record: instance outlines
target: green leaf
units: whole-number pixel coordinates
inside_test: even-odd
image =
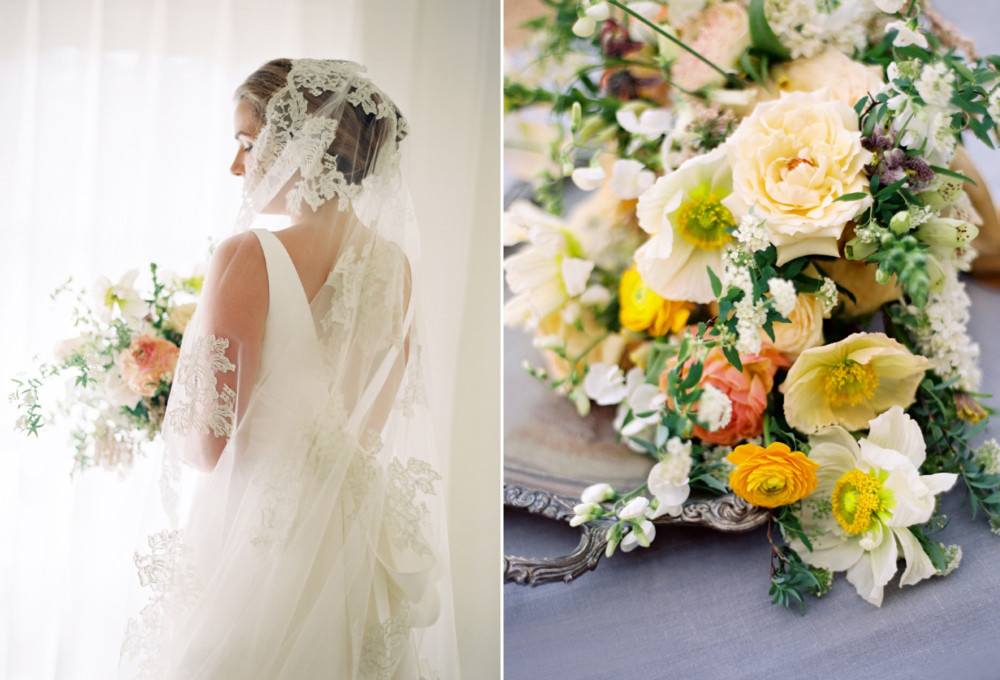
[[[735,347],[728,345],[724,345],[722,348],[724,356],[726,357],[730,364],[734,366],[738,371],[743,372],[743,367],[739,355]]]
[[[700,483],[712,490],[722,494],[726,494],[729,490],[727,486],[717,479],[706,473],[692,479],[692,483]]]
[[[932,165],[930,169],[937,174],[941,174],[947,176],[963,180],[970,183],[974,186],[979,186],[972,179],[956,171],[941,167]]]
[[[835,202],[840,201],[853,201],[860,200],[866,198],[869,194],[862,192],[854,192],[842,195],[835,199]]]
[[[716,298],[720,297],[722,290],[722,284],[720,280],[717,276],[713,271],[711,267],[707,267],[707,271],[709,276],[712,289],[713,293]]]
[[[749,10],[749,24],[752,46],[759,51],[781,60],[789,60],[791,56],[788,50],[782,44],[769,25],[764,8],[765,4],[764,0],[751,0]]]

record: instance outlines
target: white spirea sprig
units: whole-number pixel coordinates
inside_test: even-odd
[[[970,316],[971,301],[958,275],[958,270],[953,261],[941,262],[944,273],[944,283],[940,291],[930,294],[927,304],[922,308],[912,305],[908,305],[908,312],[919,320],[913,329],[918,352],[932,362],[934,372],[944,380],[956,379],[955,388],[965,391],[976,391],[979,387],[982,375],[978,363],[980,351],[979,345],[968,335],[967,329]]]
[[[974,460],[982,466],[988,475],[1000,474],[1000,444],[992,438],[985,441],[976,451],[974,455]]]
[[[829,277],[824,277],[822,285],[817,295],[822,302],[823,306],[823,311],[824,317],[828,317],[836,305],[838,298],[838,293],[836,283]]]
[[[776,311],[783,316],[788,318],[796,307],[797,293],[793,282],[775,277],[768,280],[769,291],[773,299],[773,304]]]
[[[755,354],[759,352],[762,346],[762,339],[759,331],[767,320],[767,306],[764,301],[754,301],[752,295],[746,295],[734,304],[734,308],[737,319],[737,328],[738,338],[736,344],[737,351],[742,354]]]
[[[728,396],[711,384],[704,386],[702,395],[699,401],[698,412],[699,418],[706,429],[712,432],[717,431],[725,427],[730,423],[732,415],[732,404]]]
[[[747,213],[741,219],[740,224],[733,234],[741,245],[742,249],[751,254],[765,249],[770,245],[767,236],[766,221],[756,218],[751,213]]]

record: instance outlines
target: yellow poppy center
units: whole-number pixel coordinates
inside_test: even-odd
[[[702,250],[717,250],[730,241],[731,237],[729,230],[735,226],[733,215],[721,202],[721,197],[714,192],[710,192],[703,196],[693,196],[679,208],[675,216],[675,222],[681,235],[691,244]]]
[[[833,516],[843,529],[853,535],[861,534],[871,526],[873,515],[883,508],[879,493],[882,484],[876,477],[853,468],[840,477],[835,486],[832,496],[832,506]]]
[[[879,379],[877,374],[870,364],[861,364],[853,360],[845,358],[838,361],[828,370],[824,380],[824,389],[827,399],[832,406],[837,407],[845,405],[850,406],[855,406],[863,400],[870,399],[879,383]]]

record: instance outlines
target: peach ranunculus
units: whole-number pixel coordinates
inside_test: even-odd
[[[151,334],[143,334],[132,339],[130,346],[119,354],[118,366],[125,384],[135,393],[147,397],[155,395],[161,380],[168,377],[173,373],[178,359],[179,349],[175,344],[167,340]]]
[[[732,135],[725,146],[733,175],[733,192],[722,201],[738,222],[753,209],[754,218],[765,220],[769,241],[778,248],[778,265],[804,255],[839,256],[838,239],[848,223],[871,204],[864,166],[872,156],[861,147],[857,113],[849,106],[822,93],[792,92],[778,100],[759,104]],[[866,194],[861,200],[839,201],[839,197],[854,193]]]
[[[821,345],[823,341],[823,302],[816,296],[808,294],[798,294],[796,300],[795,307],[789,316],[790,323],[776,322],[772,326],[774,333],[774,345],[789,361],[793,361],[805,350]]]
[[[788,367],[789,363],[770,343],[765,343],[758,354],[740,354],[743,372],[732,366],[718,347],[711,349],[705,359],[701,386],[712,385],[728,397],[732,407],[732,414],[728,425],[715,431],[710,431],[698,425],[694,427],[693,434],[704,441],[719,445],[731,446],[739,442],[761,435],[763,430],[763,413],[767,406],[767,398],[773,388],[774,376],[778,369]],[[660,391],[666,391],[666,370],[660,379]]]
[[[737,468],[730,472],[729,485],[735,494],[754,505],[773,508],[790,504],[812,493],[817,487],[817,471],[819,465],[798,451],[793,451],[785,443],[775,442],[765,448],[752,443],[739,446],[725,458]]]
[[[780,391],[785,394],[784,413],[789,426],[811,435],[833,424],[851,431],[866,429],[871,420],[895,406],[906,408],[914,402],[917,388],[931,364],[925,357],[910,353],[902,344],[881,333],[855,333],[840,341],[804,351],[790,369]]]

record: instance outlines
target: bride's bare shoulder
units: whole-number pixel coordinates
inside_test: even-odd
[[[229,237],[219,244],[212,255],[206,277],[206,285],[212,284],[216,287],[243,295],[256,296],[267,289],[266,261],[259,241],[254,233],[247,231]]]

